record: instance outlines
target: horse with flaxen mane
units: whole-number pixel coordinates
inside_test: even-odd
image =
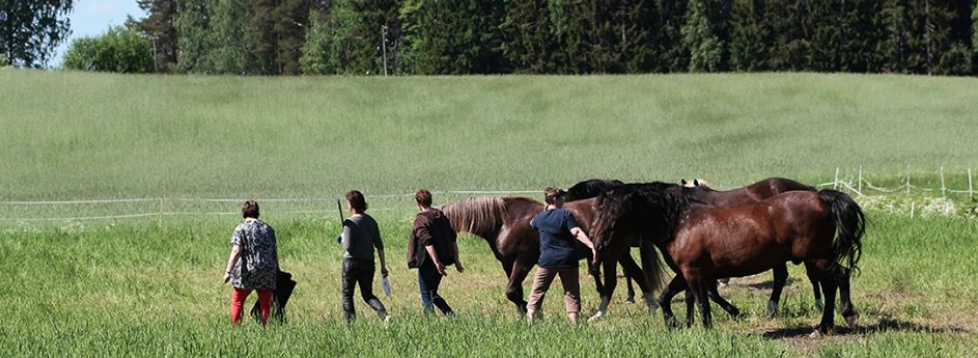
[[[755,203],[728,208],[713,207],[694,200],[677,185],[662,183],[630,184],[605,192],[597,198],[597,212],[592,232],[599,257],[628,249],[633,237],[642,237],[642,261],[654,264],[654,253],[646,248],[653,245],[659,249],[666,262],[689,287],[701,311],[704,325],[711,326],[712,320],[707,294],[710,284],[720,278],[750,275],[765,271],[785,262],[804,263],[809,272],[822,286],[826,300],[818,331],[824,333],[834,328],[834,311],[836,288],[840,291],[841,313],[851,327],[856,324],[857,314],[850,300],[849,276],[861,257],[861,241],[865,227],[865,217],[860,207],[845,193],[833,190],[787,192]],[[666,323],[672,324],[673,317],[669,301],[661,300]],[[647,265],[642,265],[647,274],[656,270]]]
[[[454,229],[459,232],[466,232],[484,238],[496,258],[501,264],[509,280],[506,291],[507,298],[516,305],[518,311],[525,314],[527,303],[524,299],[522,283],[539,258],[540,248],[538,233],[529,224],[534,216],[544,210],[544,204],[532,199],[521,197],[484,196],[470,198],[444,205],[441,209],[449,219]],[[576,221],[583,230],[588,231],[594,215],[593,206],[595,198],[567,201],[563,207],[574,215]],[[658,306],[652,294],[654,287],[648,287],[641,270],[631,257],[621,259],[621,263],[627,272],[636,278],[636,282],[645,294],[646,302],[652,311]],[[591,252],[581,245],[580,258],[587,258],[590,266]],[[605,292],[600,280],[595,280],[599,293]],[[592,188],[591,194],[584,194],[575,190],[574,195],[598,195]]]

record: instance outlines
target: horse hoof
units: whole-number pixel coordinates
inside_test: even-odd
[[[815,302],[815,306],[819,312],[824,310],[824,303],[822,299],[816,299]]]
[[[858,317],[857,313],[847,317],[845,317],[847,325],[850,328],[856,328],[858,324]]]
[[[771,319],[775,318],[778,308],[778,303],[773,301],[769,301],[767,308],[767,318]]]
[[[599,320],[604,316],[604,312],[600,311],[598,311],[588,319],[588,322],[594,322]]]
[[[625,303],[630,304],[634,304],[635,302],[635,301],[634,297],[628,297],[625,301]]]

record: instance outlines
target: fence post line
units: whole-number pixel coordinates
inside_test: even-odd
[[[859,170],[858,177],[857,192],[859,196],[862,196],[862,191],[863,173],[863,169],[862,165],[860,165]]]
[[[838,166],[835,172],[835,178],[833,182],[833,190],[837,190],[838,189],[839,175],[839,168]]]
[[[906,177],[906,190],[908,196],[910,193],[911,186],[910,175],[910,164],[907,164]]]
[[[944,175],[944,168],[942,165],[940,168],[941,185],[942,197],[946,198],[946,189]]]
[[[913,201],[912,200],[910,214],[910,218],[912,219],[914,218],[915,206],[915,202]]]

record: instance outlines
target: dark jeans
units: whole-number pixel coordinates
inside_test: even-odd
[[[418,278],[420,294],[422,306],[426,315],[430,314],[433,310],[432,305],[436,306],[444,315],[449,316],[455,315],[446,301],[438,294],[438,288],[441,282],[443,276],[438,273],[434,264],[428,260],[418,268]]]
[[[361,296],[366,303],[377,312],[378,316],[382,319],[386,318],[387,314],[386,309],[376,296],[372,293],[372,281],[375,269],[373,260],[361,260],[350,258],[344,258],[342,270],[342,300],[345,317],[348,322],[356,318],[356,313],[353,301],[353,297],[355,285],[359,284]]]

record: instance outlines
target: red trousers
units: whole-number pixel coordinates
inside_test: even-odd
[[[231,308],[230,312],[232,323],[237,324],[240,322],[245,302],[252,290],[238,289],[234,287],[231,297]],[[267,326],[267,322],[271,308],[272,290],[258,290],[257,289],[261,316],[262,317],[263,325]]]

